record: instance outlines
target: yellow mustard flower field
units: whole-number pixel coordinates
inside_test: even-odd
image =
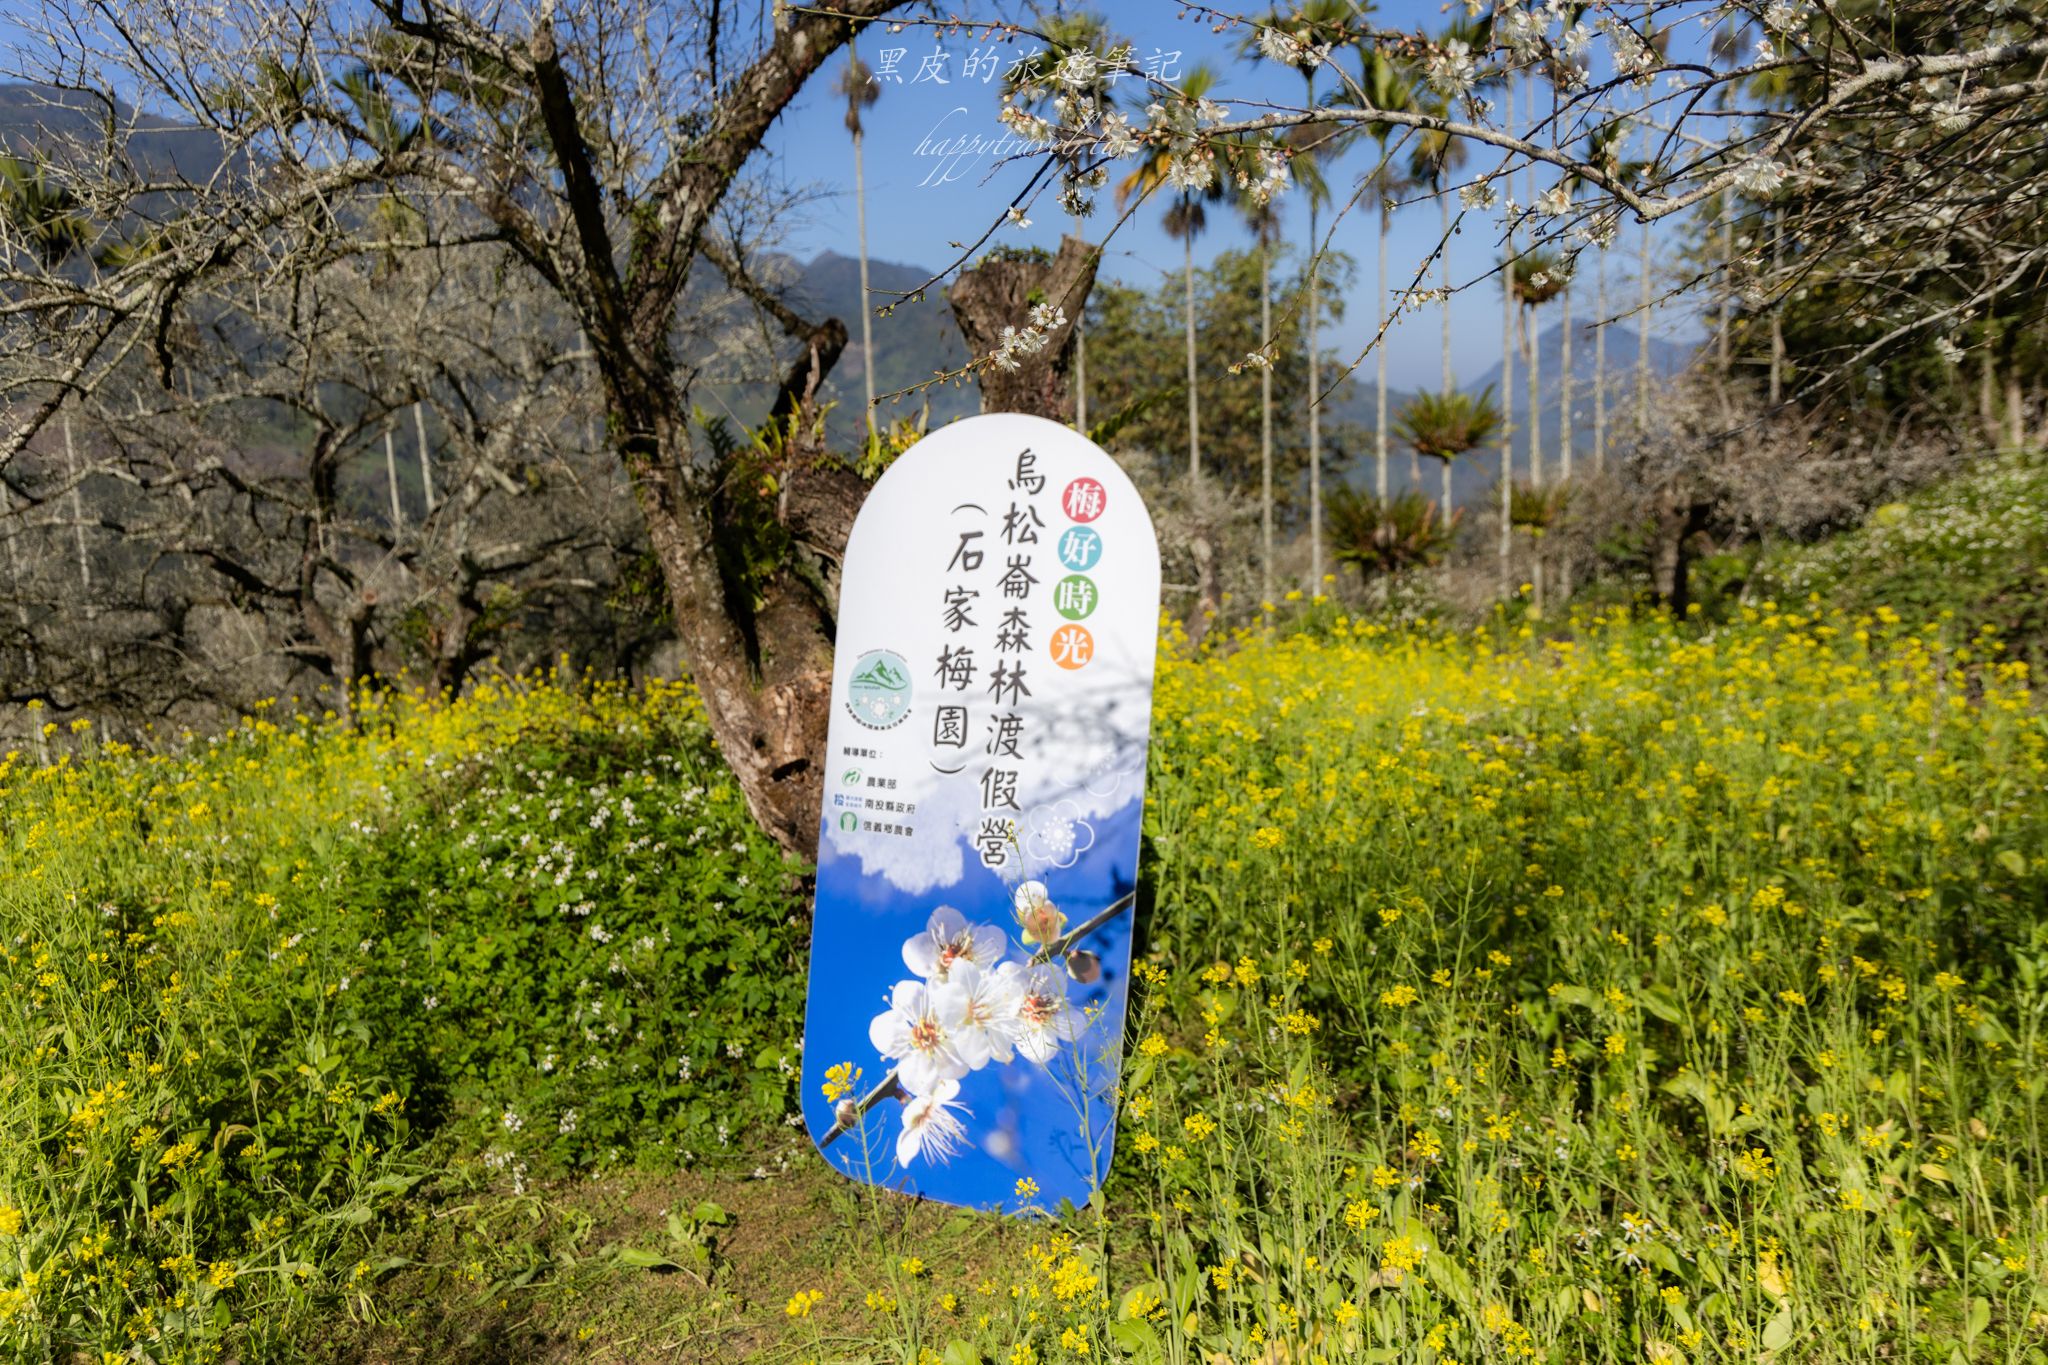
[[[1138,964],[1113,1177],[1091,1206],[1006,1221],[938,1214],[836,1180],[792,1127],[807,934],[800,877],[751,828],[683,687],[628,690],[559,677],[491,687],[453,704],[372,697],[351,723],[272,712],[148,753],[56,729],[0,767],[0,1348],[11,1358],[111,1362],[363,1358],[1185,1363],[2048,1360],[2048,1208],[2041,1106],[2048,1051],[2048,729],[2024,667],[1986,633],[1759,604],[1718,625],[1613,616],[1462,631],[1384,628],[1317,607],[1286,627],[1190,655],[1170,636],[1159,679]],[[774,1243],[748,1236],[747,1192],[781,1190]],[[446,1327],[471,1307],[499,1324],[489,1342]],[[587,1194],[631,1191],[600,1228]]]

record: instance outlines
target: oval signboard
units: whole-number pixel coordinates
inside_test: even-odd
[[[984,415],[943,427],[904,453],[873,487],[850,536],[842,575],[804,1046],[804,1114],[811,1135],[831,1164],[853,1178],[968,1207],[1017,1211],[1085,1203],[1107,1174],[1113,1143],[1157,634],[1160,574],[1154,529],[1133,485],[1108,455],[1074,430],[1034,416]]]

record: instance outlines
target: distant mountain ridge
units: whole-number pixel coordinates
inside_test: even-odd
[[[1613,322],[1606,327],[1605,355],[1611,395],[1616,385],[1633,386],[1639,358],[1640,333],[1629,323]],[[1561,390],[1564,326],[1558,321],[1537,335],[1539,379],[1546,404],[1553,407]],[[1653,379],[1668,379],[1686,369],[1696,356],[1699,345],[1666,339],[1653,334],[1650,339],[1650,367]],[[1581,397],[1591,394],[1599,329],[1582,322],[1574,322],[1573,371]],[[1497,361],[1465,387],[1472,392],[1492,386],[1498,392],[1503,366]],[[1526,396],[1526,376],[1518,350],[1514,376],[1518,405]]]
[[[89,94],[36,85],[0,84],[0,151],[21,157],[83,155],[104,147],[110,119],[138,173],[202,183],[219,175],[228,160],[220,138],[211,131],[136,111],[117,101],[111,107]],[[940,283],[915,302],[906,297],[931,279],[924,266],[871,258],[868,274],[876,305],[896,304],[890,316],[873,318],[875,389],[878,395],[906,390],[970,359]],[[850,343],[823,388],[831,442],[840,449],[856,449],[865,437],[861,298],[858,258],[828,249],[807,261],[772,253],[756,262],[764,277],[778,280],[789,304],[808,317],[838,316],[848,327]],[[1369,373],[1361,369],[1324,409],[1329,437],[1351,460],[1345,476],[1361,484],[1374,478],[1375,393]],[[972,383],[948,383],[885,404],[878,418],[913,417],[927,408],[934,427],[979,410],[979,395]],[[1538,336],[1543,429],[1553,446],[1560,419],[1562,325],[1555,322]],[[1633,392],[1639,339],[1631,324],[1614,322],[1606,330],[1611,412]],[[1575,341],[1575,448],[1590,449],[1594,332],[1581,323]],[[707,398],[748,422],[761,420],[773,395],[765,383],[740,387],[706,385]],[[1651,370],[1663,381],[1690,365],[1696,345],[1652,337]],[[1460,497],[1469,481],[1475,489],[1491,482],[1484,453],[1454,470]],[[1408,453],[1390,433],[1390,469],[1397,487],[1407,482]],[[701,262],[692,280],[692,290],[723,290],[717,273]],[[1463,387],[1476,391],[1501,384],[1498,361]],[[1518,360],[1510,399],[1519,410],[1527,393]],[[1389,424],[1414,393],[1389,390]],[[1423,468],[1422,487],[1435,493],[1436,470]]]
[[[868,281],[877,307],[896,303],[892,314],[869,321],[875,340],[875,390],[878,396],[903,390],[932,377],[936,371],[960,368],[970,356],[944,295],[944,283],[929,289],[923,299],[913,302],[900,298],[928,282],[931,272],[918,266],[871,258]],[[839,405],[827,421],[834,443],[850,449],[865,439],[863,357],[861,346],[861,298],[858,259],[829,250],[795,267],[795,277],[784,293],[791,306],[810,317],[837,316],[848,326],[849,344],[825,386],[825,397]],[[896,416],[916,416],[929,401],[933,426],[979,411],[978,391],[970,385],[944,385],[884,406],[877,416],[883,426]]]
[[[30,84],[0,84],[0,149],[16,157],[60,157],[69,152],[82,153],[104,149],[110,130],[119,134],[123,148],[138,172],[151,177],[176,176],[197,184],[211,179],[227,162],[227,153],[218,135],[208,129],[141,113],[116,99],[110,104],[84,92]]]

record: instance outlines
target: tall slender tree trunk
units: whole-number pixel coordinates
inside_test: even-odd
[[[864,174],[864,133],[857,126],[852,132],[857,228],[857,243],[860,291],[860,316],[863,378],[866,404],[864,412],[867,429],[871,436],[876,432],[874,356],[872,333],[870,282],[870,262],[866,226]]]
[[[92,595],[91,561],[86,533],[82,491],[83,477],[75,446],[71,414],[67,405],[62,417],[62,435],[71,487],[69,497],[74,533],[74,546],[82,600],[82,613],[87,624],[88,658],[96,689],[104,690],[106,656],[96,630],[97,606]]]
[[[1979,363],[1978,403],[1980,420],[1985,440],[1995,444],[1999,438],[1999,426],[1996,408],[1993,347],[1988,332],[1980,342],[1978,349]],[[1990,315],[1995,302],[1995,296],[1987,301],[1986,314]]]
[[[1320,365],[1318,331],[1319,309],[1319,259],[1316,205],[1312,198],[1310,210],[1310,251],[1307,288],[1307,344],[1309,364],[1309,486],[1312,595],[1321,593],[1323,578],[1320,404]]]
[[[416,402],[413,406],[418,461],[422,478],[424,503],[427,512],[430,516],[436,508],[436,497],[427,432],[424,402]]]
[[[1439,195],[1440,215],[1444,245],[1439,263],[1441,298],[1440,316],[1441,330],[1441,392],[1447,396],[1453,391],[1452,328],[1450,303],[1451,281],[1448,238],[1451,230],[1451,214],[1448,192]]]
[[[1597,307],[1598,317],[1594,339],[1595,349],[1593,387],[1594,411],[1593,461],[1596,475],[1604,473],[1606,446],[1606,409],[1607,387],[1606,350],[1606,327],[1609,306],[1608,291],[1607,251],[1601,247],[1597,263]]]
[[[1377,271],[1378,331],[1376,335],[1376,430],[1375,434],[1376,492],[1383,506],[1388,495],[1389,446],[1388,441],[1388,379],[1386,345],[1388,244],[1390,217],[1383,196],[1380,210],[1377,249]]]
[[[1535,327],[1536,314],[1534,306],[1526,306],[1521,310],[1526,370],[1529,480],[1532,488],[1541,486],[1543,482],[1543,457],[1541,443],[1540,357]]]
[[[1197,373],[1194,273],[1192,250],[1193,232],[1189,230],[1184,232],[1185,333],[1189,446],[1189,470],[1191,479],[1199,479],[1201,472],[1199,412],[1199,396]]]
[[[1526,344],[1529,478],[1532,488],[1540,487],[1543,481],[1543,458],[1541,444],[1540,354],[1534,327],[1535,313],[1533,304],[1524,308],[1524,336]],[[1533,74],[1525,72],[1522,77],[1526,103],[1527,126],[1532,137],[1537,124],[1537,81]],[[1537,199],[1536,164],[1532,158],[1527,165],[1527,203],[1533,207]]]
[[[1261,604],[1273,602],[1273,434],[1272,367],[1267,363],[1260,365],[1261,406]],[[1260,244],[1261,332],[1261,354],[1270,358],[1272,328],[1270,271],[1272,244],[1270,237],[1263,237]]]
[[[1438,197],[1442,246],[1439,259],[1439,280],[1442,297],[1440,303],[1440,392],[1447,397],[1453,392],[1455,384],[1452,356],[1451,293],[1451,270],[1449,260],[1449,238],[1451,231],[1451,212],[1448,193],[1440,190]],[[1410,472],[1409,477],[1410,487],[1421,488],[1420,454],[1411,447],[1409,453]],[[1449,176],[1449,166],[1447,158],[1442,167],[1443,176]]]
[[[404,522],[397,470],[394,429],[393,424],[386,421],[383,438],[387,470],[387,481],[393,531],[402,530]]]
[[[1512,228],[1509,237],[1507,262],[1502,273],[1503,307],[1502,323],[1500,475],[1500,528],[1498,552],[1502,595],[1511,595],[1513,587],[1511,572],[1513,452],[1512,392],[1515,344],[1515,300],[1512,285],[1513,263],[1517,252]]]
[[[1642,230],[1639,253],[1639,286],[1637,390],[1636,401],[1638,428],[1648,430],[1651,385],[1650,309],[1652,305],[1651,226],[1645,221]]]
[[[1075,429],[1085,436],[1088,431],[1086,352],[1084,318],[1076,317],[1073,321],[1075,339],[1074,384],[1076,413],[1075,418]]]
[[[1569,483],[1573,473],[1574,451],[1573,405],[1575,392],[1573,333],[1574,327],[1572,289],[1568,284],[1562,296],[1562,321],[1560,391],[1560,478]]]
[[[1572,480],[1574,464],[1574,437],[1573,406],[1575,386],[1573,336],[1574,327],[1572,289],[1569,282],[1561,295],[1562,309],[1561,366],[1560,373],[1559,476],[1562,483],[1568,486]],[[1560,561],[1560,601],[1568,601],[1572,591],[1573,572],[1568,542],[1561,542],[1558,554]]]
[[[1781,402],[1786,353],[1782,319],[1782,306],[1774,302],[1771,313],[1771,350],[1768,392],[1769,401],[1774,407]],[[1782,215],[1774,211],[1771,217],[1773,275],[1777,276],[1782,268]]]
[[[14,526],[0,524],[0,534],[5,534],[11,583],[16,593],[16,616],[21,632],[26,678],[32,685],[38,680],[39,667],[34,645],[33,622],[22,587],[24,582],[18,535]],[[14,511],[10,487],[0,478],[0,523],[11,522]],[[40,728],[34,733],[37,741],[39,763],[43,761]]]
[[[82,481],[75,445],[71,415],[68,406],[62,416],[62,438],[66,456],[67,472],[71,485],[68,497],[74,529],[74,546],[80,586],[89,594],[92,585],[91,564],[86,536],[82,492]]]
[[[1453,509],[1453,481],[1451,460],[1447,458],[1441,460],[1441,487],[1440,508],[1447,529]]]
[[[1722,381],[1726,384],[1732,370],[1732,306],[1734,287],[1734,200],[1725,190],[1721,198],[1721,228],[1723,259],[1723,276],[1718,303],[1717,358]]]

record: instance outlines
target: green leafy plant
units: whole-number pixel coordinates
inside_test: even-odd
[[[1569,506],[1569,490],[1561,485],[1532,486],[1524,482],[1516,482],[1510,490],[1510,524],[1533,536],[1542,536],[1560,524]]]
[[[1490,388],[1476,395],[1461,391],[1419,393],[1398,413],[1396,429],[1401,439],[1423,456],[1447,463],[1485,444],[1498,429],[1501,417]]]
[[[1330,541],[1336,561],[1356,566],[1363,580],[1388,577],[1437,563],[1453,541],[1463,513],[1455,511],[1447,521],[1436,504],[1414,490],[1405,490],[1382,503],[1374,494],[1346,485],[1336,488],[1326,501]]]
[[[1563,293],[1570,286],[1571,274],[1564,258],[1555,252],[1538,249],[1525,252],[1514,258],[1508,265],[1510,287],[1516,302],[1524,307],[1533,308],[1549,302]]]

